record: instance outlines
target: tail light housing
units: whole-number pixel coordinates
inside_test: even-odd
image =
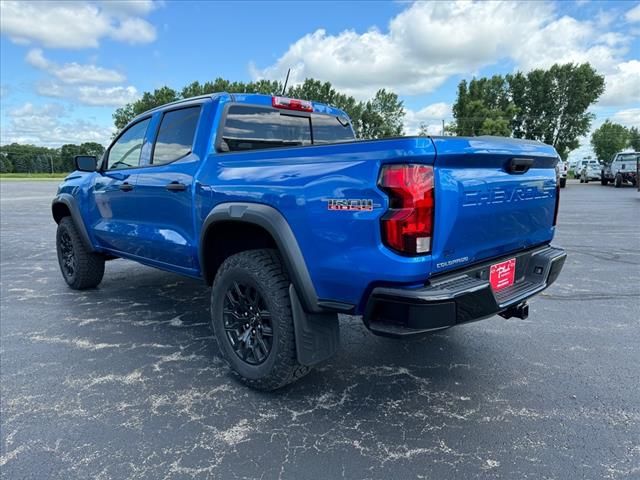
[[[555,208],[554,206],[553,226],[556,226],[559,208],[560,196],[560,187],[558,182],[555,189],[556,191]]]
[[[389,197],[389,209],[383,216],[381,220],[383,241],[388,247],[403,255],[416,255],[430,253],[433,231],[434,205],[434,190],[433,167],[428,165],[407,164],[383,166],[378,185]]]

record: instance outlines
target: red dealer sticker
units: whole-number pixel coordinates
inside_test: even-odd
[[[513,258],[508,260],[491,266],[490,269],[490,283],[494,291],[499,291],[514,284],[516,265],[516,259]]]

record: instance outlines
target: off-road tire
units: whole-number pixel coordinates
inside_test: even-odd
[[[606,186],[608,184],[608,180],[604,177],[604,174],[602,174],[601,177],[601,185]]]
[[[56,237],[56,246],[58,261],[62,275],[68,285],[73,289],[80,290],[94,288],[99,285],[103,278],[105,266],[105,257],[99,253],[91,252],[87,249],[71,217],[66,216],[62,218],[58,225]],[[73,258],[73,271],[66,267],[63,251],[63,243],[70,247]]]
[[[566,186],[566,178],[560,178],[559,180],[559,184],[560,188],[565,188]]]
[[[618,173],[615,177],[614,182],[614,187],[616,188],[620,188],[622,185],[622,176],[619,174]]]
[[[297,360],[292,309],[289,294],[290,279],[282,263],[281,257],[276,250],[268,249],[242,251],[227,258],[220,267],[213,282],[211,297],[211,323],[221,355],[239,380],[250,387],[265,391],[275,390],[301,378],[309,372],[310,368],[300,364]],[[270,314],[272,331],[271,349],[262,364],[254,365],[243,360],[236,352],[225,330],[225,322],[223,313],[225,296],[234,282],[243,282],[256,289],[261,296]]]

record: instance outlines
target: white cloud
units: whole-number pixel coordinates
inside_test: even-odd
[[[133,15],[145,15],[151,12],[159,2],[155,2],[152,0],[103,0],[98,3],[102,9],[118,17],[125,17]]]
[[[590,22],[581,22],[569,16],[565,16],[548,24],[540,30],[524,38],[512,55],[522,69],[526,71],[535,68],[547,68],[556,63],[580,63],[589,62],[598,70],[610,70],[618,61],[627,48],[628,38],[616,33],[608,32],[599,34],[594,24]]]
[[[619,104],[634,101],[632,94],[623,94],[621,86],[636,85],[623,59],[629,50],[631,37],[607,29],[608,15],[602,14],[590,20],[582,20],[557,14],[553,3],[543,2],[416,2],[391,20],[386,32],[373,28],[363,34],[350,30],[332,35],[321,29],[300,38],[272,65],[261,69],[250,63],[250,72],[254,78],[283,79],[288,68],[292,70],[290,83],[298,83],[309,77],[329,80],[338,89],[362,99],[370,97],[379,88],[389,88],[402,95],[431,93],[453,75],[472,76],[481,68],[510,58],[518,69],[525,71],[558,63],[572,62],[576,63],[589,62],[606,77],[608,91],[603,99],[603,103],[615,102]],[[636,8],[627,13],[627,19],[634,18]]]
[[[440,135],[442,132],[442,120],[450,120],[452,114],[450,105],[444,102],[439,102],[427,106],[417,111],[406,109],[406,113],[404,121],[404,126],[405,134],[409,135],[413,135],[419,132],[421,125],[427,126],[427,132],[431,135]]]
[[[622,106],[637,102],[640,102],[640,60],[629,60],[631,61],[619,63],[610,74],[606,76],[606,88],[605,92],[599,101],[599,105],[605,105]]]
[[[82,104],[92,106],[100,106],[119,107],[136,100],[139,96],[137,89],[132,86],[101,87],[88,85],[66,85],[54,82],[47,81],[37,84],[36,89],[37,93],[43,96],[50,97],[67,99]]]
[[[125,81],[125,76],[114,70],[106,69],[92,64],[84,65],[73,62],[60,65],[45,58],[41,49],[32,49],[27,53],[26,60],[29,64],[41,70],[48,72],[62,82],[68,84],[103,83],[119,83]]]
[[[263,69],[252,68],[252,75],[257,78],[284,78],[288,68],[292,69],[292,82],[300,82],[306,77],[324,78],[331,81],[337,88],[360,98],[368,97],[380,87],[391,88],[400,94],[428,93],[436,89],[450,76],[463,73],[468,74],[509,55],[513,48],[529,35],[539,30],[552,13],[551,7],[546,3],[487,2],[475,3],[459,1],[415,3],[391,20],[387,34],[375,29],[361,34],[349,30],[332,36],[322,29],[298,39],[274,64]]]
[[[628,127],[633,127],[640,128],[640,108],[631,108],[617,111],[611,119],[614,122],[622,124]]]
[[[66,143],[80,143],[93,141],[106,145],[109,141],[114,130],[113,126],[103,126],[88,121],[76,119],[66,119],[67,112],[61,104],[45,104],[37,107],[30,103],[26,103],[21,106],[8,111],[7,116],[9,121],[2,123],[0,133],[0,143],[4,144],[16,142],[56,147]]]
[[[631,23],[640,22],[640,2],[639,4],[627,11],[625,15],[626,20]]]
[[[113,84],[122,83],[126,79],[124,75],[114,70],[107,69],[91,64],[82,65],[75,62],[60,65],[45,58],[41,49],[31,49],[26,56],[27,63],[50,74],[54,79],[47,79],[36,84],[36,92],[42,96],[67,99],[73,102],[93,106],[103,106],[118,107],[136,100],[139,96],[136,88],[132,86],[118,86],[102,87],[98,84]]]
[[[155,27],[137,15],[143,15],[149,12],[154,5],[149,2],[106,2],[99,4],[84,2],[2,1],[0,5],[0,28],[13,42],[21,44],[30,44],[34,43],[53,48],[78,48],[98,47],[101,39],[109,38],[133,44],[152,42],[156,37]]]
[[[79,94],[78,101],[86,105],[103,106],[111,106],[118,107],[134,101],[139,97],[138,93],[135,87],[131,86],[124,87],[122,86],[106,88],[102,88],[90,86],[83,86],[79,88]]]
[[[128,18],[121,21],[119,26],[113,30],[111,37],[116,40],[133,44],[140,43],[150,43],[154,41],[156,37],[155,28],[150,24],[144,20],[139,18]]]

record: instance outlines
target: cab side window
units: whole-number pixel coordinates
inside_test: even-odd
[[[200,107],[196,106],[170,111],[164,114],[162,119],[154,149],[152,159],[152,165],[158,165],[167,164],[184,157],[191,152],[200,113]]]
[[[120,136],[110,149],[107,164],[107,169],[111,170],[138,167],[140,160],[140,156],[144,142],[147,129],[150,122],[150,118],[141,121],[133,125]]]

